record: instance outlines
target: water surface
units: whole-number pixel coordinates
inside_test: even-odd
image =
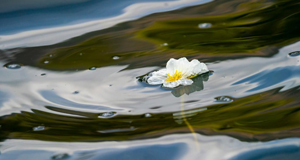
[[[300,156],[299,147],[300,142],[299,135],[299,86],[300,44],[299,11],[300,3],[295,0],[282,1],[278,0],[258,1],[244,0],[226,0],[204,1],[192,0],[170,1],[137,1],[131,0],[119,2],[103,1],[63,1],[44,2],[38,5],[28,0],[23,5],[13,6],[13,2],[5,2],[0,12],[0,37],[0,76],[0,116],[1,160],[22,159],[85,159],[89,160],[102,159],[173,159],[234,160],[267,160],[296,159]],[[181,57],[199,60],[206,63],[211,72],[195,77],[193,85],[170,89],[147,84],[142,77],[151,72],[163,68],[169,59]],[[33,18],[38,22],[27,23]]]

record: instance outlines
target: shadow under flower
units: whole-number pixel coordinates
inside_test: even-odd
[[[185,94],[189,95],[190,94],[194,92],[203,90],[204,87],[203,82],[204,81],[208,81],[210,72],[209,72],[202,74],[192,79],[193,80],[193,84],[188,86],[181,86],[177,88],[173,89],[171,93],[176,97],[180,97]]]

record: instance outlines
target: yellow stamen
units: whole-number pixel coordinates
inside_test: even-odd
[[[168,82],[176,81],[182,78],[182,72],[178,72],[177,69],[174,74],[171,76],[168,72],[168,78],[165,80]]]
[[[194,78],[198,75],[193,75],[186,78],[190,79]]]

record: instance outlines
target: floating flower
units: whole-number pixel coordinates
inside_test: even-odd
[[[181,85],[185,86],[190,85],[193,83],[192,77],[193,78],[203,73],[205,73],[209,71],[207,67],[204,63],[200,63],[199,61],[195,59],[190,62],[184,57],[177,60],[172,58],[167,62],[166,69],[162,69],[158,71],[152,72],[147,80],[148,83],[152,85],[163,84],[164,87],[173,88]]]

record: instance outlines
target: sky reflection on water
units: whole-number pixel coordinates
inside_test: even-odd
[[[117,7],[113,4],[116,8],[112,8],[108,6],[101,6],[105,9],[107,9],[111,12],[103,12],[108,15],[104,17],[93,18],[89,17],[90,21],[87,20],[86,17],[79,17],[71,13],[70,18],[61,15],[61,11],[57,16],[55,11],[49,11],[55,20],[55,21],[42,18],[44,17],[49,17],[43,8],[42,10],[46,15],[42,17],[40,10],[34,10],[31,12],[37,12],[40,14],[33,14],[39,16],[36,18],[30,14],[26,17],[29,11],[25,11],[25,16],[20,19],[19,18],[18,14],[24,15],[21,13],[6,13],[13,16],[12,17],[11,21],[17,23],[28,24],[28,26],[19,26],[22,28],[15,28],[16,24],[12,24],[14,29],[6,23],[7,26],[3,25],[5,33],[14,33],[9,35],[1,33],[0,39],[1,41],[0,49],[8,49],[20,47],[27,47],[49,45],[64,41],[66,40],[86,33],[111,27],[119,23],[132,20],[154,13],[177,9],[183,7],[209,2],[209,0],[190,0],[168,1],[155,2],[145,0],[145,3],[135,3],[135,1],[123,1],[124,4],[118,3],[120,6]],[[6,22],[10,20],[3,12],[0,16],[0,20]],[[38,26],[32,26],[32,22],[33,21],[28,20],[28,17],[35,19],[41,19],[42,21],[39,20],[38,23],[33,23]],[[94,14],[98,16],[102,9],[97,9]],[[104,4],[86,4],[92,7]],[[30,21],[31,23],[22,23],[22,19],[26,19],[26,21]],[[105,1],[101,1],[107,5],[113,5]],[[60,20],[66,25],[61,26]],[[78,4],[78,7],[85,7],[81,4]],[[77,12],[66,10],[70,13]],[[87,21],[83,23],[78,23],[78,22]],[[66,21],[72,21],[67,24]],[[56,21],[56,24],[50,24]],[[41,22],[46,20],[47,23]],[[81,8],[73,8],[77,10]],[[61,10],[64,10],[64,5]],[[83,15],[85,13],[78,13]],[[49,26],[55,26],[50,28]],[[74,19],[75,17],[79,19]]]
[[[108,142],[94,143],[83,143],[79,142],[73,143],[59,143],[38,141],[8,140],[2,144],[7,147],[1,147],[1,160],[7,160],[10,158],[16,159],[20,158],[37,159],[48,159],[44,157],[51,157],[62,154],[67,154],[69,160],[81,159],[92,160],[101,159],[105,160],[112,159],[120,160],[127,159],[156,159],[160,160],[168,159],[172,160],[181,159],[197,159],[200,157],[204,160],[237,160],[241,159],[252,160],[264,160],[285,158],[296,159],[299,155],[299,144],[300,140],[296,138],[272,141],[264,143],[259,142],[253,143],[242,142],[233,138],[222,136],[205,136],[197,135],[198,142],[195,142],[193,134],[182,134],[180,135],[170,135],[155,139],[139,141]],[[21,145],[16,146],[16,142]],[[46,145],[47,149],[42,149]]]

